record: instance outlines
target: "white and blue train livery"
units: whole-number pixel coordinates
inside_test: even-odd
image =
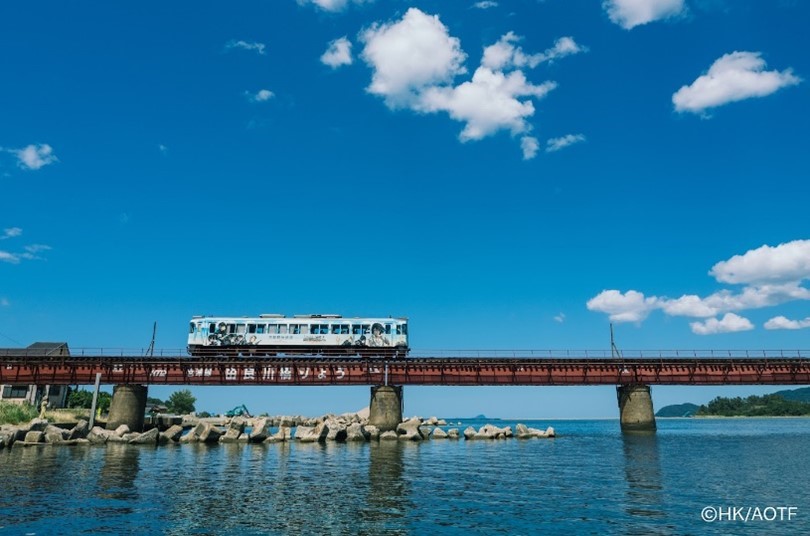
[[[407,318],[345,318],[339,315],[327,314],[296,315],[289,317],[278,314],[262,314],[256,317],[193,316],[189,324],[188,350],[192,356],[219,355],[277,356],[282,355],[359,355],[365,357],[393,357],[406,355],[409,348]]]

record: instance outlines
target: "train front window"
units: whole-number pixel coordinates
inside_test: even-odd
[[[190,323],[190,329],[189,333],[192,334],[195,332],[195,325],[192,321],[192,323]]]
[[[398,324],[396,327],[396,334],[399,335],[407,335],[407,324]]]

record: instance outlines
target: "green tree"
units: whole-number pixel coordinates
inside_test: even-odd
[[[195,405],[196,399],[189,390],[181,390],[173,393],[172,394],[167,401],[167,406],[171,412],[181,414],[192,413],[195,409]]]
[[[92,405],[93,392],[88,390],[80,389],[71,392],[68,397],[67,404],[68,408],[81,408],[90,409]],[[111,394],[104,392],[99,392],[97,403],[97,408],[103,413],[107,413],[111,403]]]

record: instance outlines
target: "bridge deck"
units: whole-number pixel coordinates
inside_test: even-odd
[[[101,373],[101,382],[107,384],[230,385],[451,385],[614,385],[637,384],[682,385],[756,384],[810,384],[810,361],[797,352],[787,357],[751,358],[717,358],[707,355],[684,358],[671,357],[652,359],[630,358],[587,358],[582,355],[570,358],[512,358],[471,356],[413,358],[390,360],[370,360],[335,357],[242,358],[194,358],[175,356],[149,357],[128,355],[69,356],[50,358],[39,356],[27,356],[23,353],[0,355],[0,384],[53,384],[82,385],[94,383],[96,374]]]

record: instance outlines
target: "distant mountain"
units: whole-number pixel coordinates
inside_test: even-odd
[[[810,387],[779,391],[772,394],[782,397],[787,400],[797,401],[804,402],[810,402]]]
[[[700,406],[690,403],[682,403],[684,404],[671,405],[661,408],[656,414],[657,417],[689,417],[693,416]]]

